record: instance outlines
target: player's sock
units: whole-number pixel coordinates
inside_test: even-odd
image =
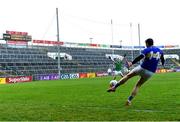
[[[128,97],[128,101],[131,101],[134,97],[132,95]]]
[[[119,81],[114,87],[115,89],[120,86],[120,85]]]

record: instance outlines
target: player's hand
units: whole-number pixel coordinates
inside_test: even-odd
[[[131,67],[132,66],[132,62],[128,62],[128,67]]]
[[[110,59],[111,59],[111,56],[107,57]]]

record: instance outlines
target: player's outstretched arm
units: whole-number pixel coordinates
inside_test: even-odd
[[[141,55],[140,55],[137,57],[132,61],[132,65],[136,63],[145,57],[144,56],[142,53]]]
[[[109,59],[113,61],[114,62],[115,62],[113,58],[110,56],[109,55]]]
[[[128,63],[128,68],[132,67],[131,66],[139,61],[144,58],[144,55],[140,54],[142,55],[140,55],[133,60],[132,62],[128,62],[127,65]]]

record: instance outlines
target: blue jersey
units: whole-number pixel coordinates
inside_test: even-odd
[[[142,56],[143,54],[145,58],[144,59],[143,64],[142,62],[141,67],[148,70],[152,72],[155,72],[157,68],[158,64],[160,58],[163,53],[162,50],[161,50],[158,48],[154,46],[150,46],[152,47],[148,47],[144,49],[141,53],[142,53]]]

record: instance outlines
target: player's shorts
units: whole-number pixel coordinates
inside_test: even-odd
[[[143,80],[148,80],[154,73],[150,71],[143,68],[139,65],[140,66],[135,67],[131,72],[135,72],[135,73],[143,78],[145,79]]]
[[[113,71],[113,74],[116,75],[121,75],[123,73],[120,71],[115,71],[117,70]]]

